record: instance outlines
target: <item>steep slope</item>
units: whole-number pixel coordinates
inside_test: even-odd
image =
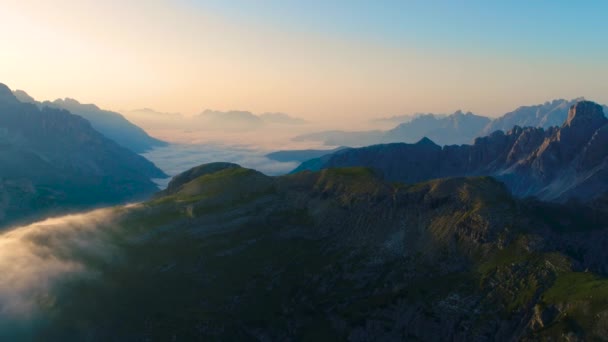
[[[523,196],[534,195],[546,200],[564,201],[572,197],[584,200],[588,200],[608,190],[608,150],[605,143],[608,138],[608,121],[603,114],[602,107],[589,101],[580,101],[571,107],[566,122],[559,128],[554,127],[549,129],[516,127],[506,133],[498,131],[488,136],[476,139],[473,145],[449,146],[441,147],[426,138],[415,144],[396,144],[380,145],[348,150],[325,157],[324,161],[315,160],[308,163],[310,169],[317,169],[350,166],[364,166],[379,170],[387,179],[411,183],[436,178],[455,176],[482,175],[493,176],[505,182],[516,195]],[[295,169],[299,171],[306,167]]]
[[[141,153],[155,147],[166,146],[167,143],[149,136],[144,130],[129,121],[119,113],[103,110],[92,104],[82,104],[75,100],[70,98],[58,99],[52,102],[48,101],[40,102],[37,101],[23,90],[16,90],[12,93],[21,102],[34,104],[41,108],[45,106],[55,108],[68,110],[73,114],[80,116],[88,120],[95,129],[110,139],[127,148],[137,153]]]
[[[146,196],[157,190],[150,178],[165,177],[164,173],[144,158],[118,145],[93,129],[87,120],[66,111],[47,107],[40,109],[34,104],[20,102],[5,85],[0,85],[0,186],[1,191],[0,210],[0,225],[3,226],[14,220],[24,219],[32,215],[39,216],[54,211],[83,208],[104,204],[121,202]]]
[[[12,327],[26,326],[30,338],[106,340],[401,340],[489,340],[500,341],[567,338],[571,340],[600,339],[608,322],[608,281],[600,275],[606,275],[606,213],[592,211],[585,220],[560,206],[514,200],[504,185],[488,177],[443,179],[409,186],[384,182],[369,168],[331,169],[272,178],[252,170],[225,163],[199,166],[178,177],[171,188],[144,205],[113,209],[113,217],[86,236],[96,241],[95,248],[71,250],[54,239],[43,247],[51,254],[56,247],[65,262],[78,267],[53,288],[30,293],[28,298],[42,296],[34,302],[36,325],[25,325],[13,317],[0,317]],[[65,240],[77,240],[77,226],[62,234]],[[30,246],[35,253],[37,241],[48,240],[40,230]],[[14,337],[17,332],[6,327],[0,335]],[[554,211],[559,213],[555,218],[544,215]]]
[[[142,153],[155,147],[166,146],[167,143],[158,139],[149,136],[144,130],[125,119],[121,114],[100,109],[95,104],[82,104],[73,99],[67,98],[63,99],[58,99],[52,102],[45,101],[43,105],[67,110],[88,120],[94,128],[110,139],[127,148],[137,153]]]

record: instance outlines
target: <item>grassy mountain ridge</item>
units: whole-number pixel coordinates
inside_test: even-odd
[[[503,184],[489,177],[441,179],[410,185],[384,181],[368,168],[342,168],[272,177],[230,164],[209,164],[191,172],[169,191],[140,206],[120,210],[107,243],[113,247],[112,258],[84,260],[96,277],[66,281],[41,306],[49,324],[40,326],[39,335],[56,339],[86,336],[89,340],[127,339],[176,340],[332,340],[409,339],[492,340],[533,339],[600,339],[608,322],[608,304],[602,297],[608,288],[605,269],[594,260],[578,256],[575,249],[606,233],[605,224],[581,231],[566,211],[558,226],[540,215],[531,214],[546,204],[515,200]],[[598,222],[607,222],[603,212],[594,212]],[[607,253],[599,248],[600,257],[605,261]]]

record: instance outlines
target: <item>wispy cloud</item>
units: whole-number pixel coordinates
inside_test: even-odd
[[[4,333],[11,330],[14,326],[35,320],[40,313],[40,309],[53,306],[56,299],[55,290],[63,281],[77,277],[95,277],[95,270],[84,261],[109,261],[117,255],[118,251],[111,242],[110,237],[114,229],[113,222],[120,212],[119,208],[107,208],[85,213],[53,218],[28,225],[14,228],[0,235],[0,331]]]

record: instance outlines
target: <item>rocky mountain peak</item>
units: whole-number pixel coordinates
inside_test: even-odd
[[[608,121],[604,115],[602,107],[594,102],[588,101],[580,101],[571,106],[568,114],[568,118],[562,127],[570,127],[579,126],[599,128]]]
[[[439,145],[438,145],[432,141],[432,140],[427,137],[424,137],[418,141],[415,145],[422,145],[435,146],[439,147]]]

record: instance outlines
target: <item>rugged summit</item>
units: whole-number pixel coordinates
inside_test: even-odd
[[[149,195],[158,189],[149,178],[165,177],[164,173],[144,158],[120,146],[92,128],[88,121],[67,111],[46,107],[40,108],[33,104],[19,102],[6,85],[0,85],[0,205],[0,225],[4,225],[13,220],[24,219],[34,214],[38,217],[53,211],[83,208],[141,198]]]
[[[568,117],[562,126],[545,129],[530,127],[522,128],[517,126],[505,133],[497,131],[487,136],[475,139],[472,145],[439,146],[426,139],[414,144],[393,144],[369,146],[364,148],[344,150],[319,160],[306,162],[297,170],[352,166],[364,166],[379,170],[387,179],[411,183],[436,178],[458,176],[489,175],[505,182],[517,196],[537,196],[542,199],[554,201],[565,201],[572,197],[586,201],[608,191],[608,149],[604,143],[607,139],[608,123],[601,106],[589,101],[579,101],[569,109]]]
[[[484,128],[480,135],[486,135],[498,130],[508,131],[515,126],[526,127],[537,127],[547,129],[556,126],[561,126],[567,117],[570,107],[581,101],[585,101],[584,97],[571,100],[557,99],[536,105],[522,106],[495,119]]]

